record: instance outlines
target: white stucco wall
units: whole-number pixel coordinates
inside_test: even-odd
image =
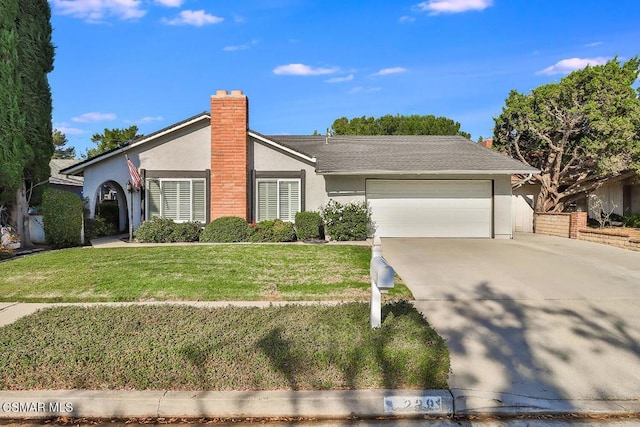
[[[146,170],[189,170],[202,171],[211,168],[211,137],[209,121],[205,119],[197,124],[188,127],[144,146],[144,150],[135,150],[134,153],[138,153],[140,163]]]
[[[260,172],[277,171],[281,171],[296,172],[301,170],[305,170],[305,211],[318,211],[321,205],[325,204],[328,200],[325,188],[325,181],[323,176],[316,174],[314,165],[297,158],[290,154],[286,154],[255,140],[251,140],[253,151],[253,169]]]

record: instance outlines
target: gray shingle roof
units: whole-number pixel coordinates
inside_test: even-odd
[[[52,159],[49,164],[51,171],[49,181],[50,185],[51,184],[65,185],[83,187],[83,178],[81,177],[61,174],[60,171],[76,164],[80,163],[80,160],[70,159]]]
[[[404,173],[535,173],[539,171],[518,161],[474,143],[461,136],[335,136],[328,138],[321,136],[294,136],[272,135],[267,138],[284,146],[317,159],[316,171],[321,174]]]

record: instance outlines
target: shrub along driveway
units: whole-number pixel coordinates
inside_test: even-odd
[[[640,387],[640,253],[592,243],[523,233],[513,240],[429,239],[383,239],[383,254],[399,274],[418,300],[416,304],[439,334],[444,337],[451,352],[452,373],[448,383],[455,393],[465,391],[467,399],[458,405],[479,406],[535,406],[544,404],[531,399],[572,399],[632,401],[638,398]],[[470,400],[469,395],[485,396],[484,392],[497,393],[488,399]],[[570,410],[572,403],[564,402],[565,409]]]

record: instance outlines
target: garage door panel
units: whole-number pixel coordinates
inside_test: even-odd
[[[492,186],[490,180],[368,180],[367,185],[367,197],[373,212],[373,220],[377,235],[383,237],[491,237],[492,211]]]

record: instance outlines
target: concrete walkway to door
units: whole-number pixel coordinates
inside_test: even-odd
[[[587,242],[530,234],[520,234],[513,240],[467,239],[382,239],[383,254],[414,294],[416,307],[445,339],[451,352],[452,370],[449,380],[458,413],[469,412],[521,413],[523,409],[552,412],[615,413],[640,412],[640,253]]]

